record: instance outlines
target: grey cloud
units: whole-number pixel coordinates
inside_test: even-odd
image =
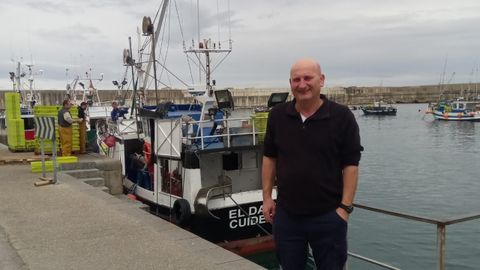
[[[35,33],[39,39],[48,42],[58,41],[64,42],[87,41],[95,39],[99,40],[98,38],[102,36],[102,33],[98,27],[94,27],[85,25],[78,24],[67,27],[54,29],[39,29]]]
[[[26,6],[33,9],[37,11],[42,11],[50,13],[61,13],[68,14],[75,11],[75,8],[71,5],[62,2],[56,1],[48,1],[42,0],[44,1],[28,1],[25,3],[25,7]]]

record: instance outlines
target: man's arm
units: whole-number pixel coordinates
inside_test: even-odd
[[[343,172],[343,193],[341,203],[345,205],[353,205],[354,197],[356,192],[358,180],[358,166],[349,165],[344,167]],[[347,221],[349,214],[345,210],[341,208],[337,208],[337,212],[343,219]]]
[[[63,118],[66,119],[64,120],[70,124],[72,124],[74,121],[69,111],[66,111],[63,116]]]
[[[272,192],[275,180],[276,172],[276,158],[268,157],[263,155],[262,168],[262,177],[263,199],[263,209],[262,207],[264,217],[267,222],[272,223],[275,212],[276,205],[272,197]]]

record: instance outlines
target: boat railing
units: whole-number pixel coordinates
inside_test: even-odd
[[[232,194],[232,185],[233,184],[230,183],[226,184],[212,187],[208,190],[205,199],[205,205],[209,215],[217,219],[221,219],[220,218],[214,215],[210,210],[208,206],[208,204],[211,198],[217,196],[221,196],[225,197]]]
[[[182,137],[183,142],[187,145],[195,145],[201,150],[219,148],[228,148],[236,146],[252,146],[260,144],[260,137],[265,134],[265,131],[257,129],[255,125],[255,121],[248,117],[242,118],[234,118],[194,121],[182,121],[182,130],[185,131]]]
[[[385,215],[393,216],[418,222],[436,225],[437,237],[437,270],[446,270],[446,227],[449,225],[456,224],[468,221],[480,219],[480,213],[467,214],[450,218],[434,218],[410,214],[368,206],[364,204],[356,203],[353,205],[357,208]],[[384,263],[350,252],[349,251],[348,255],[358,259],[381,267],[385,269],[400,269]],[[347,267],[344,269],[348,269],[348,265]]]

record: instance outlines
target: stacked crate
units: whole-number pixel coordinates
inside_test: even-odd
[[[7,136],[8,146],[11,151],[25,151],[25,146],[24,121],[21,117],[20,102],[20,93],[5,93],[6,104],[6,116],[7,132]]]
[[[253,123],[254,121],[255,130],[258,134],[257,138],[259,143],[263,145],[266,130],[268,117],[269,113],[267,112],[256,112],[251,116]]]
[[[57,168],[59,168],[61,164],[71,163],[75,163],[78,162],[78,158],[74,156],[69,156],[65,157],[58,157],[56,158],[56,162]],[[42,172],[42,161],[34,161],[32,162],[31,163],[31,169],[33,173],[37,173]],[[45,162],[45,171],[48,172],[52,172],[53,170],[53,161],[49,160]]]
[[[61,147],[59,133],[58,118],[58,112],[63,106],[47,105],[38,105],[34,107],[34,113],[36,117],[55,117],[55,130],[57,146],[58,151],[60,151]],[[80,149],[80,144],[79,135],[80,135],[78,123],[72,123],[72,151],[77,153]],[[44,139],[44,150],[46,154],[51,154],[53,145],[52,140]],[[72,106],[70,110],[71,115],[73,119],[78,119],[78,106]],[[41,153],[41,147],[40,140],[36,139],[35,144],[35,153]]]

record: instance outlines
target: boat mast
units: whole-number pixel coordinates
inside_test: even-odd
[[[143,85],[142,90],[145,91],[148,83],[148,75],[152,66],[153,63],[154,67],[154,73],[156,73],[155,56],[155,51],[158,40],[159,35],[162,28],[162,26],[164,19],[166,10],[169,3],[169,0],[163,0],[163,4],[162,4],[160,16],[158,20],[156,29],[153,29],[153,25],[149,25],[148,28],[152,27],[150,32],[145,30],[149,30],[148,29],[144,29],[144,31],[143,31],[145,35],[148,34],[152,36],[152,50],[150,54],[149,60],[147,64],[147,68],[143,74]],[[157,91],[157,83],[156,74],[154,74],[155,86],[155,91]],[[156,97],[157,99],[157,105],[158,103],[158,97]]]
[[[196,57],[199,62],[199,69],[201,72],[202,66],[202,58],[205,57],[205,67],[203,68],[205,72],[206,86],[206,94],[209,98],[213,96],[213,87],[216,82],[212,83],[211,75],[212,71],[212,67],[211,66],[212,62],[211,55],[212,53],[217,54],[227,54],[219,61],[218,65],[225,59],[232,50],[232,43],[230,35],[229,38],[229,47],[226,49],[222,49],[220,41],[212,44],[211,39],[204,39],[203,42],[200,39],[200,23],[199,0],[197,0],[197,12],[198,34],[198,41],[195,45],[192,39],[192,46],[189,48],[184,50],[185,53],[193,53]],[[201,56],[203,53],[203,57]]]

